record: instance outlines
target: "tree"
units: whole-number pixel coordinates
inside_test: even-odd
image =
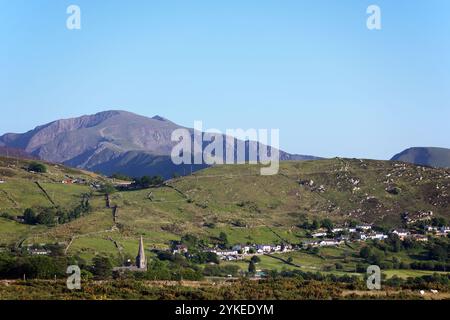
[[[441,217],[437,218],[435,218],[437,217],[433,218],[431,224],[433,225],[431,226],[442,227],[446,225],[446,221],[445,219]]]
[[[251,261],[255,264],[259,263],[260,261],[261,263],[261,259],[257,256],[253,256],[251,259]]]
[[[358,223],[354,220],[351,220],[348,224],[349,227],[354,228],[356,227]]]
[[[314,230],[318,229],[320,227],[320,223],[316,220],[314,220],[311,226],[311,229]]]
[[[49,226],[51,226],[55,224],[55,216],[56,218],[54,211],[51,209],[46,209],[40,213],[37,217],[37,223]]]
[[[216,253],[212,252],[206,252],[205,255],[205,262],[208,263],[212,263],[219,264],[220,262],[220,260]]]
[[[368,246],[364,246],[360,251],[360,257],[364,259],[368,259],[371,254],[371,250]]]
[[[389,237],[387,242],[389,243],[393,252],[397,252],[401,251],[402,245],[402,243],[399,237],[395,234],[391,234]]]
[[[446,249],[443,246],[436,244],[431,249],[429,253],[431,259],[444,262],[445,261],[446,261],[448,257],[448,253]]]
[[[58,221],[59,224],[63,224],[69,222],[70,220],[69,214],[65,211],[60,209],[61,210],[58,210],[56,214]]]
[[[115,187],[111,184],[107,184],[109,183],[102,185],[100,192],[106,195],[110,195],[116,192],[116,191]]]
[[[161,185],[164,181],[164,179],[160,176],[154,176],[152,181],[153,185]]]
[[[148,188],[151,184],[151,178],[148,176],[144,176],[139,179],[136,179],[136,183],[140,185],[140,187],[144,188]]]
[[[152,186],[156,186],[161,184],[165,181],[164,180],[162,177],[158,176],[143,176],[140,178],[135,178],[135,185],[136,185],[141,188],[148,188]]]
[[[256,273],[256,267],[254,262],[252,261],[250,261],[248,269],[248,272],[252,274]]]
[[[321,221],[321,227],[325,228],[329,231],[331,231],[333,228],[333,224],[331,220],[329,219],[325,219]]]
[[[96,256],[93,260],[93,274],[98,278],[102,279],[109,278],[112,274],[112,264],[109,258],[101,256]]]
[[[382,262],[384,258],[384,254],[383,252],[378,250],[374,250],[367,260],[370,263],[376,265],[380,265]]]
[[[24,215],[24,220],[26,224],[30,224],[31,225],[36,224],[37,220],[36,213],[31,208],[27,208],[24,212],[23,217]]]
[[[187,234],[181,237],[181,244],[182,244],[186,246],[191,250],[197,249],[199,246],[200,241],[195,235]]]
[[[418,247],[417,243],[411,239],[410,238],[406,238],[403,242],[403,247],[408,250],[409,249],[413,249],[417,247]]]
[[[33,277],[43,279],[50,279],[56,276],[64,276],[65,266],[64,261],[60,259],[50,258],[52,257],[38,256],[30,257],[29,262],[30,268],[34,273]],[[29,276],[31,277],[31,273]]]
[[[39,173],[46,173],[47,171],[47,167],[44,165],[40,163],[36,162],[31,162],[28,167],[28,171],[31,171]]]
[[[219,236],[219,239],[223,247],[227,247],[229,243],[228,240],[227,234],[225,232],[221,232]]]
[[[126,181],[132,181],[134,180],[130,177],[126,175],[119,173],[115,173],[110,177],[113,179],[121,180]]]

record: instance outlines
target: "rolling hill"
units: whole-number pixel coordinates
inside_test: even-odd
[[[0,198],[0,245],[23,245],[62,242],[69,253],[83,255],[87,260],[99,253],[111,255],[135,254],[138,236],[144,235],[146,244],[153,247],[162,248],[169,246],[169,240],[176,240],[188,233],[207,239],[214,239],[222,232],[226,232],[231,243],[251,242],[268,243],[284,240],[298,244],[305,236],[304,230],[297,226],[308,220],[329,218],[337,224],[352,221],[372,223],[389,228],[403,226],[401,214],[433,211],[434,216],[450,219],[450,170],[432,168],[397,162],[335,158],[326,160],[282,162],[279,174],[274,176],[260,176],[258,165],[230,165],[216,166],[199,171],[191,175],[170,180],[158,188],[116,192],[111,197],[112,206],[118,206],[115,218],[111,209],[106,207],[104,196],[91,186],[105,182],[106,178],[87,172],[47,163],[48,172],[44,174],[30,173],[26,170],[29,161],[0,158]],[[73,221],[51,227],[41,225],[29,226],[11,219],[30,207],[37,211],[49,208],[69,210],[79,204],[85,194],[90,194],[91,212]],[[61,184],[62,179],[67,178],[84,180],[84,184]]]

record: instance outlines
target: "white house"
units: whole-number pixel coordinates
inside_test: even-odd
[[[384,234],[380,233],[374,233],[376,234],[371,234],[369,237],[370,239],[375,240],[384,240],[388,238],[388,236]]]
[[[48,255],[52,252],[51,251],[43,249],[32,249],[29,251],[31,255]]]
[[[282,246],[280,245],[274,245],[276,246],[272,246],[272,251],[279,252],[282,250]]]
[[[357,229],[355,228],[349,228],[348,231],[350,233],[356,233],[357,231]]]
[[[270,245],[258,245],[257,248],[258,254],[261,250],[264,253],[270,253],[272,250],[272,246]]]
[[[243,255],[244,254],[248,254],[251,248],[250,246],[246,245],[236,245],[232,247],[233,252],[234,251],[239,251],[237,252],[241,251]]]
[[[316,240],[314,241],[306,241],[302,243],[303,247],[305,248],[318,246],[320,243],[320,241]]]
[[[356,226],[356,229],[366,231],[368,231],[372,229],[372,226],[370,225],[360,225]]]
[[[243,254],[248,254],[250,252],[251,248],[251,246],[243,246],[241,249]]]
[[[344,228],[341,228],[337,227],[339,228],[333,228],[332,231],[334,233],[343,232],[344,230]]]
[[[397,235],[401,240],[403,240],[410,235],[410,232],[406,230],[400,229],[396,230],[395,229],[392,233]]]
[[[320,232],[316,233],[313,233],[312,236],[314,238],[319,238],[327,236],[327,233],[325,232]]]
[[[217,255],[221,257],[236,256],[238,255],[238,251],[234,250],[219,250],[215,252]]]
[[[324,246],[335,246],[339,245],[339,242],[336,240],[324,240],[320,242],[319,245],[323,247]]]
[[[188,252],[188,248],[184,245],[177,245],[173,251],[172,253],[175,254],[183,254]]]

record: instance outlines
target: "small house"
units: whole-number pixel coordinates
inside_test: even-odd
[[[413,234],[411,237],[414,241],[421,242],[428,242],[428,237],[424,235],[417,234]]]
[[[173,254],[184,254],[188,252],[188,250],[187,246],[183,245],[176,245],[173,251]]]
[[[318,233],[313,233],[312,236],[314,238],[322,238],[327,236],[327,233],[325,232],[316,232]]]
[[[328,246],[337,246],[339,245],[339,241],[335,240],[324,240],[319,243],[319,244],[321,247]]]
[[[384,234],[380,233],[374,233],[369,236],[370,239],[375,240],[384,240],[388,238],[388,236]]]
[[[410,232],[407,230],[401,229],[397,229],[393,231],[392,234],[396,234],[401,240],[403,240],[410,235]]]
[[[258,252],[262,251],[264,253],[270,253],[272,250],[272,246],[270,245],[258,245],[257,248]]]
[[[356,226],[356,229],[362,231],[368,231],[372,229],[372,227],[373,226],[369,225],[363,224],[365,225],[360,225]]]

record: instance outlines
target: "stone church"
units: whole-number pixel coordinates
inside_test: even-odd
[[[145,249],[143,241],[143,237],[141,235],[139,245],[138,254],[136,258],[135,265],[131,266],[121,267],[117,267],[113,269],[113,271],[122,272],[128,271],[137,272],[146,272],[147,270],[147,260],[145,254]]]

